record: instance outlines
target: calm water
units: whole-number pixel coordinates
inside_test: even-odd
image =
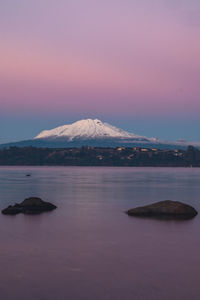
[[[166,221],[132,218],[127,216],[124,211],[130,208],[152,202],[169,199],[182,201],[192,205],[200,212],[200,169],[150,168],[136,168],[38,167],[31,168],[13,167],[0,167],[0,209],[11,203],[19,202],[30,196],[38,196],[57,205],[58,209],[50,213],[46,213],[36,216],[8,216],[0,215],[0,299],[40,300],[99,300],[108,299],[117,300],[148,299],[152,300],[177,299],[200,299],[200,215],[190,221]],[[26,177],[26,173],[31,173],[31,177]]]

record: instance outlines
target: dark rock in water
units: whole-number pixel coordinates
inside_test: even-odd
[[[30,177],[32,175],[30,174],[26,174],[26,177]]]
[[[5,209],[2,210],[3,215],[4,214],[15,215],[19,213],[23,213],[23,208],[18,204],[16,204],[12,206],[10,205]]]
[[[128,216],[148,217],[172,219],[189,219],[194,217],[199,213],[191,206],[177,201],[165,200],[167,201],[163,201],[144,206],[131,209],[127,211]]]
[[[16,204],[12,206],[10,205],[6,208],[2,210],[3,215],[4,214],[11,215],[15,215],[19,213],[30,214],[38,214],[46,211],[50,211],[57,208],[56,206],[49,202],[46,202],[36,197],[26,198],[23,202],[19,203],[21,204]]]

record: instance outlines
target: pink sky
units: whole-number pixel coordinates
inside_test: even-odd
[[[14,1],[8,0],[0,2],[0,99],[1,111],[7,114],[20,112],[26,114],[33,114],[39,112],[59,113],[65,110],[68,115],[76,113],[109,114],[121,115],[122,119],[137,114],[142,116],[157,115],[169,115],[173,114],[175,118],[182,114],[190,116],[200,113],[200,86],[199,82],[200,74],[200,2],[193,0],[189,1],[183,0],[137,0],[133,1],[127,0],[85,0],[61,1],[45,0],[22,0]]]

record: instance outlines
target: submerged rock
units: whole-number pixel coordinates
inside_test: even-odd
[[[31,197],[26,199],[22,202],[18,204],[13,205],[10,205],[6,208],[2,210],[2,213],[8,215],[15,215],[19,213],[30,214],[38,214],[46,211],[50,211],[57,208],[56,206],[49,202],[46,202],[39,198],[35,197]]]
[[[148,217],[160,218],[181,219],[189,219],[194,217],[199,213],[191,206],[177,201],[165,200],[167,201],[162,201],[148,205],[131,209],[126,212],[129,216]]]

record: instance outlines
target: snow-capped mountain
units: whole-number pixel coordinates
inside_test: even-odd
[[[33,139],[5,144],[1,144],[0,148],[7,147],[15,146],[19,147],[34,146],[34,147],[61,148],[88,146],[99,147],[144,147],[166,149],[184,149],[191,145],[198,147],[200,147],[200,142],[189,143],[184,141],[172,142],[162,141],[155,138],[150,138],[125,131],[109,124],[101,121],[97,119],[84,119],[71,124],[67,125],[60,126],[50,130],[45,130],[41,132],[35,137]]]
[[[149,139],[143,136],[141,136],[131,133],[125,131],[109,124],[101,121],[97,119],[84,119],[86,120],[81,120],[71,124],[58,127],[54,129],[50,130],[45,130],[38,134],[34,139],[47,139],[62,138],[71,141],[78,139],[86,140],[91,139],[117,138],[120,139],[133,139],[144,140],[157,141],[153,138]]]

